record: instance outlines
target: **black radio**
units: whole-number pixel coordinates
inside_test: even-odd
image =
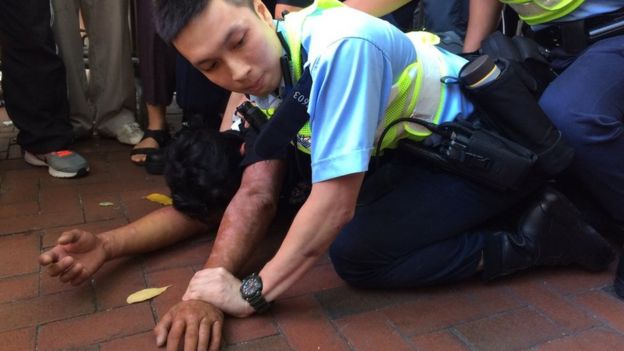
[[[267,122],[267,117],[262,110],[247,100],[236,108],[236,113],[240,115],[258,134],[261,129]]]

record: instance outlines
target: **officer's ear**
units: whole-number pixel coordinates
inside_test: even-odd
[[[254,10],[260,19],[267,23],[272,24],[273,18],[271,13],[265,5],[261,0],[253,0],[253,6]]]

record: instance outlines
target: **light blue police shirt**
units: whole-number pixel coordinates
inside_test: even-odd
[[[307,61],[304,66],[309,67],[313,81],[308,108],[312,133],[311,151],[312,169],[312,182],[316,183],[350,174],[367,171],[374,144],[375,133],[383,118],[390,98],[391,87],[405,68],[416,60],[416,54],[412,43],[401,31],[387,22],[349,8],[344,7],[324,11],[321,16],[318,11],[307,17],[302,30],[302,44],[307,54]],[[448,90],[446,102],[441,117],[441,122],[472,114],[473,106],[461,93],[457,85],[451,85]],[[444,59],[449,67],[449,76],[456,76],[466,60],[442,50]]]

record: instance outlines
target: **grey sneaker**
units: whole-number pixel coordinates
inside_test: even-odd
[[[83,176],[89,174],[89,166],[86,160],[79,154],[69,150],[62,150],[43,154],[35,154],[25,151],[24,158],[27,163],[36,166],[47,166],[49,174],[54,177],[61,178],[73,178]]]
[[[119,142],[124,144],[135,145],[139,143],[142,139],[144,133],[137,122],[132,122],[123,125],[116,133],[116,137]]]

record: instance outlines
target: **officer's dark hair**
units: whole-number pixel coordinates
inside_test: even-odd
[[[239,165],[242,159],[239,149],[243,140],[230,134],[206,129],[183,130],[167,148],[167,159],[164,176],[172,195],[173,205],[176,209],[190,217],[206,222],[211,216],[225,208],[239,187],[242,171]]]
[[[154,0],[154,13],[157,31],[164,41],[171,42],[189,22],[201,13],[209,4],[211,0]],[[238,7],[246,6],[253,10],[253,0],[224,0]]]

